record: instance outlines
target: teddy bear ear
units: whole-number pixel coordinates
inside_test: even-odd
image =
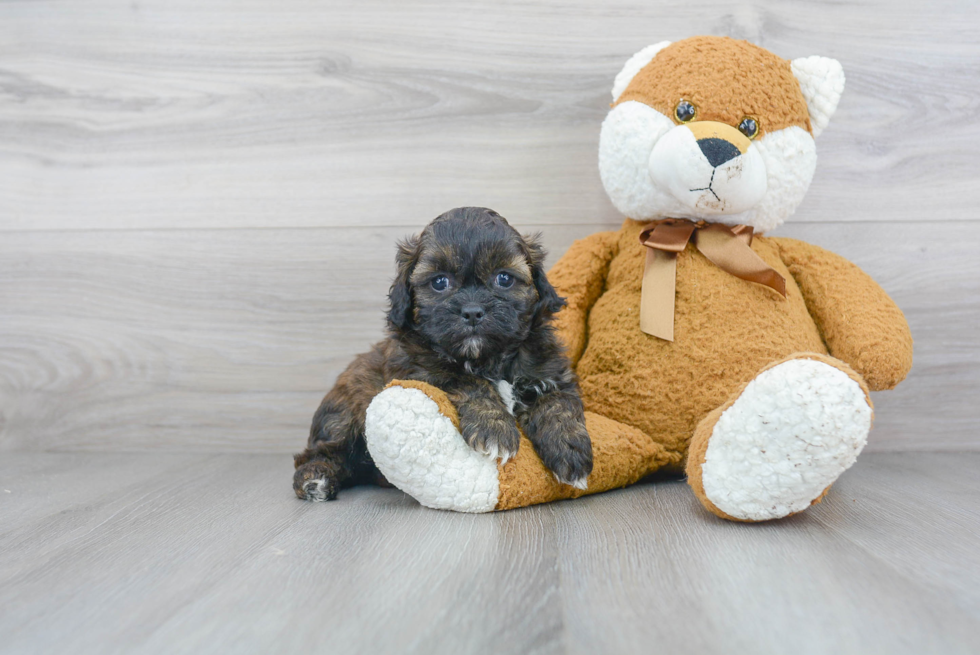
[[[799,82],[808,107],[813,136],[817,137],[828,124],[837,107],[845,86],[845,77],[841,64],[835,59],[817,56],[794,59],[791,63],[792,72]]]
[[[648,46],[635,54],[627,61],[623,68],[616,76],[612,90],[613,103],[615,102],[624,92],[635,75],[646,66],[661,49],[671,44],[671,41],[664,41],[653,45]]]

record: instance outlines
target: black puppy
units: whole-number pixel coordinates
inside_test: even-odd
[[[564,303],[549,283],[542,268],[545,252],[534,237],[523,237],[496,212],[483,208],[457,208],[437,217],[420,234],[398,244],[397,275],[389,293],[388,338],[354,360],[322,402],[313,419],[307,449],[295,456],[294,490],[299,498],[320,501],[334,499],[339,488],[360,483],[385,483],[367,451],[364,439],[366,407],[392,379],[420,380],[444,390],[458,409],[462,436],[474,449],[505,461],[518,451],[520,425],[542,460],[559,481],[582,488],[592,468],[592,450],[575,377],[549,322]]]

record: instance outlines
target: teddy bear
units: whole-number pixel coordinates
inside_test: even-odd
[[[706,510],[725,519],[753,522],[787,517],[818,503],[864,448],[874,415],[869,391],[891,389],[906,377],[912,365],[912,337],[902,312],[880,286],[854,264],[822,248],[798,240],[764,235],[782,224],[802,202],[816,167],[815,138],[826,128],[844,89],[844,74],[837,60],[816,56],[788,61],[754,44],[725,37],[702,36],[651,45],[632,56],[613,81],[611,108],[600,131],[599,174],[611,202],[626,218],[618,231],[600,232],[574,243],[547,275],[566,303],[555,324],[578,376],[595,462],[585,490],[558,483],[523,437],[517,455],[505,463],[471,450],[461,439],[456,410],[440,390],[415,381],[395,381],[372,401],[367,413],[366,442],[373,459],[388,481],[429,507],[476,513],[508,509],[624,487],[658,471],[686,474],[689,485]]]

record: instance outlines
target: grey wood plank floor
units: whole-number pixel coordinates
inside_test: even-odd
[[[473,516],[425,510],[397,490],[365,487],[345,491],[337,502],[316,505],[297,501],[289,490],[290,460],[282,455],[4,453],[0,465],[0,653],[277,653],[281,652],[544,653],[975,653],[980,631],[980,453],[866,453],[820,506],[780,522],[756,525],[727,523],[704,513],[682,481],[656,481],[593,497],[492,515]]]

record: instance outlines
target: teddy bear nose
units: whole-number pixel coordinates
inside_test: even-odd
[[[474,304],[465,305],[461,310],[461,314],[464,319],[469,325],[474,326],[478,324],[485,317],[485,311],[482,306]]]
[[[733,144],[728,141],[721,138],[704,138],[697,140],[698,146],[712,167],[717,167],[729,161],[743,153]]]

